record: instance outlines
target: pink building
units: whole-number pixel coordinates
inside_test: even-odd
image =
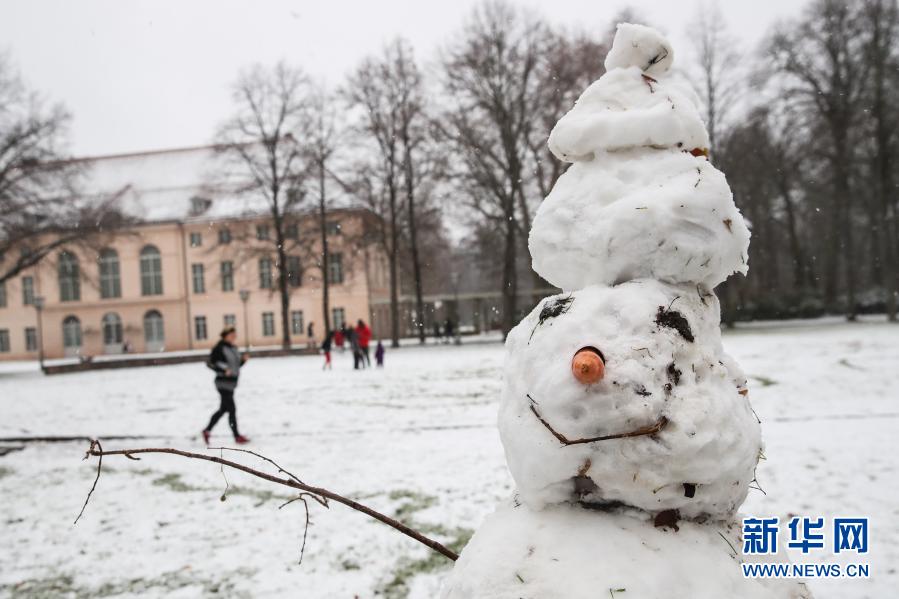
[[[281,314],[272,228],[259,201],[234,192],[216,174],[213,148],[201,147],[84,159],[86,193],[116,198],[125,212],[141,221],[133,228],[104,234],[70,247],[62,247],[38,265],[0,285],[0,359],[35,359],[41,340],[46,358],[187,350],[212,347],[225,324],[237,326],[241,345],[248,340],[253,347],[281,345]],[[387,331],[386,311],[371,309],[388,295],[387,264],[383,253],[366,241],[375,216],[364,209],[332,209],[327,216],[331,326],[364,318],[378,332]],[[324,332],[321,271],[315,263],[320,251],[317,213],[298,213],[287,225],[290,300],[289,323],[291,342],[296,345],[321,342]],[[40,335],[34,299],[43,298]]]

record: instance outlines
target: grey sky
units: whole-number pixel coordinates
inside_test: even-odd
[[[146,1],[126,0],[8,0],[0,4],[0,50],[7,52],[31,86],[64,103],[74,115],[71,139],[71,152],[92,155],[209,143],[216,125],[230,113],[229,84],[242,66],[256,62],[271,63],[283,57],[332,84],[338,84],[361,57],[379,51],[384,42],[399,34],[411,40],[421,58],[427,61],[460,25],[477,0],[354,0],[296,1],[184,0]],[[540,2],[520,1],[555,22],[605,32],[614,14],[629,5],[668,33],[681,58],[689,51],[686,30],[700,0],[635,0],[631,2],[594,0],[556,0]],[[720,4],[733,32],[753,47],[775,20],[797,14],[804,0],[755,0]]]

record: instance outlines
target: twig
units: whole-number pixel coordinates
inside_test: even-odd
[[[453,561],[459,556],[447,547],[398,521],[367,506],[324,488],[316,487],[300,482],[295,478],[282,478],[233,461],[218,457],[170,448],[142,448],[104,451],[96,440],[92,440],[87,455],[99,457],[102,463],[102,456],[119,455],[129,456],[146,453],[178,455],[185,458],[203,460],[223,465],[249,474],[270,482],[297,489],[307,494],[340,503],[352,509],[363,513],[387,525],[417,541]],[[93,489],[86,499],[82,514],[86,507]],[[274,464],[271,460],[255,453],[259,457]],[[98,463],[97,480],[100,471]],[[241,450],[247,453],[253,453],[246,450]]]
[[[311,523],[308,502],[307,504],[306,497],[310,497],[326,508],[330,508],[326,499],[309,493],[300,493],[298,496],[291,499],[279,506],[279,510],[296,501],[300,501],[304,504],[305,519],[305,523],[301,547],[300,555],[298,563],[300,566],[302,564],[307,538],[309,527]]]
[[[532,412],[541,423],[564,445],[569,445],[584,444],[608,440],[624,438],[655,434],[662,430],[668,422],[667,417],[661,416],[654,424],[642,427],[629,432],[612,434],[610,435],[573,439],[569,439],[564,435],[555,430],[540,414],[536,408],[536,402],[532,399],[530,395],[526,395],[531,402],[530,408]]]
[[[103,449],[99,441],[95,439],[90,441],[90,446],[83,459],[86,460],[92,455],[99,455],[99,457],[96,475],[91,488],[80,511],[72,525],[75,526],[83,514],[94,491],[95,490],[101,474]],[[95,447],[99,449],[99,453],[96,453]],[[125,454],[123,454],[130,458],[133,456]]]
[[[736,558],[738,554],[736,550],[732,544],[720,531],[716,531],[719,535],[730,547],[734,554],[732,557]]]
[[[220,469],[222,476],[226,486],[221,497],[221,501],[225,501],[227,497],[227,492],[230,487],[229,482],[225,474],[224,468],[224,464],[220,464]],[[224,448],[220,448],[220,457],[223,457],[223,453],[221,450]]]
[[[290,472],[286,470],[273,460],[254,451],[240,448],[218,447],[210,447],[207,449],[215,449],[246,453],[257,457],[271,464],[277,468],[279,472],[285,474],[295,481],[301,484],[305,484],[304,482]]]

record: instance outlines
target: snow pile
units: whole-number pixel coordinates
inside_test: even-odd
[[[668,43],[654,29],[622,23],[606,61],[607,73],[586,89],[573,108],[555,125],[548,146],[559,159],[575,163],[559,180],[536,214],[529,240],[534,269],[549,282],[568,291],[592,284],[613,284],[637,278],[652,278],[671,283],[698,282],[711,289],[735,272],[746,273],[749,232],[733,200],[723,174],[707,162],[708,136],[698,112],[696,95],[666,76],[674,55]]]
[[[730,516],[744,500],[760,451],[760,428],[747,399],[742,393],[746,377],[724,354],[720,337],[718,300],[711,294],[699,295],[695,288],[670,286],[651,280],[640,280],[613,287],[593,287],[545,299],[510,333],[507,343],[505,384],[499,418],[500,432],[510,470],[518,486],[519,498],[532,509],[563,502],[582,502],[592,505],[621,503],[653,512],[677,508],[683,517]],[[571,357],[584,346],[598,349],[604,359],[606,375],[596,384],[584,385],[571,374]],[[549,427],[571,440],[626,433],[655,425],[664,418],[667,424],[656,434],[562,446]],[[560,303],[564,303],[564,313],[548,317]]]
[[[646,515],[634,510],[598,515],[594,512],[556,506],[537,512],[513,505],[502,506],[486,520],[456,563],[452,577],[443,589],[442,598],[470,598],[495,599],[518,598],[563,599],[612,597],[617,599],[668,598],[711,599],[735,598],[748,599],[809,599],[808,591],[792,580],[744,579],[735,558],[741,546],[739,525],[732,523],[711,526],[682,521],[678,531],[656,528]]]

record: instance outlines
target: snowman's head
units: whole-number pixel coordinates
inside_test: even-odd
[[[733,362],[722,352],[717,301],[714,295],[694,286],[672,286],[644,278],[612,287],[597,286],[544,299],[508,336],[505,382],[499,424],[507,459],[521,499],[535,509],[551,503],[578,502],[595,507],[625,505],[655,512],[677,508],[685,518],[734,513],[745,497],[760,453],[760,430],[745,393],[745,380]]]

